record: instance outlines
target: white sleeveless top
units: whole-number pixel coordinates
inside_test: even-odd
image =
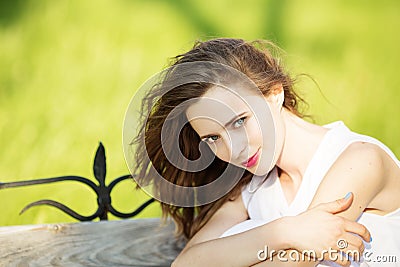
[[[400,162],[395,156],[389,148],[379,141],[371,137],[355,133],[351,131],[345,126],[343,122],[339,121],[323,126],[329,129],[325,135],[306,169],[299,189],[292,203],[289,206],[282,190],[276,167],[269,173],[267,178],[263,183],[264,177],[254,176],[251,183],[244,187],[242,191],[242,198],[249,215],[250,219],[246,221],[234,226],[220,236],[223,237],[242,232],[272,221],[283,216],[294,216],[307,210],[322,180],[330,168],[345,149],[352,143],[360,141],[372,143],[377,145],[382,149],[387,152],[400,168]],[[364,243],[366,248],[361,263],[353,262],[351,266],[400,266],[400,207],[398,209],[383,216],[369,213],[362,213],[357,221],[367,227],[370,232],[373,239],[371,243]],[[340,266],[331,262],[323,261],[317,266]],[[255,192],[253,188],[258,188]],[[385,262],[392,261],[389,263],[382,263]]]

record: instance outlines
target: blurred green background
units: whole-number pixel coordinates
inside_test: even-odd
[[[163,1],[159,0],[135,1],[124,0],[72,1],[43,1],[0,0],[0,182],[68,175],[78,175],[92,178],[92,163],[99,140],[105,145],[108,166],[107,183],[113,178],[128,173],[122,150],[122,126],[125,111],[134,92],[147,78],[167,66],[168,59],[189,49],[197,38],[204,40],[213,37],[237,37],[249,40],[262,38],[274,41],[286,51],[285,60],[288,69],[295,75],[301,73],[310,74],[317,82],[320,88],[310,79],[300,78],[298,89],[310,105],[307,113],[313,115],[316,122],[321,124],[341,119],[355,131],[373,136],[387,144],[400,157],[400,77],[399,72],[400,52],[400,1],[300,1],[226,0],[212,1],[190,0]],[[71,182],[0,191],[0,225],[28,224],[76,221],[52,207],[34,207],[19,217],[18,213],[27,203],[41,199],[58,200],[86,216],[96,210],[96,197],[86,186]],[[123,212],[130,212],[147,199],[147,195],[134,189],[133,182],[126,181],[115,188],[112,195],[114,207]],[[153,204],[138,217],[160,216],[159,205]]]

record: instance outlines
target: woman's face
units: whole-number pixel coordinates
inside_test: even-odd
[[[266,97],[260,94],[253,93],[248,90],[240,89],[232,90],[220,87],[214,86],[195,102],[188,107],[186,115],[192,127],[200,137],[202,141],[207,143],[216,156],[224,161],[245,169],[256,175],[264,175],[268,173],[276,163],[279,154],[282,149],[283,143],[284,129],[280,114],[280,107],[276,104],[275,97]]]

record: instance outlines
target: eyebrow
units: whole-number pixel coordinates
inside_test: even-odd
[[[234,117],[230,120],[224,125],[226,128],[238,118],[244,115],[245,113],[246,115],[246,111],[245,111],[243,112],[242,112]],[[199,138],[202,139],[210,137],[216,135],[214,134],[207,134],[209,135],[204,135]]]

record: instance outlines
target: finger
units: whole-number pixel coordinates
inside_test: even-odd
[[[371,235],[368,229],[363,225],[349,220],[345,220],[345,230],[348,232],[350,232],[358,235],[367,242],[370,242],[371,240]]]
[[[361,255],[364,251],[365,247],[363,242],[361,238],[358,236],[348,233],[347,232],[344,236],[344,237],[347,242],[347,249],[350,250],[357,250]]]
[[[341,241],[345,240],[346,242],[342,243],[344,242],[339,243],[338,241],[338,246],[340,243],[339,249],[355,261],[360,261],[361,255],[363,255],[363,253],[365,248],[364,243],[363,243],[361,238],[352,234],[346,233]]]
[[[343,252],[348,258],[348,259],[356,262],[360,262],[362,253],[361,255],[359,251],[358,251],[356,247],[349,246],[349,249]]]
[[[336,253],[327,259],[330,261],[332,261],[342,266],[350,266],[351,262],[348,258],[344,253],[338,252],[340,253]]]
[[[322,203],[315,207],[317,209],[325,211],[333,214],[338,213],[342,211],[346,210],[350,207],[353,200],[353,195],[350,191],[344,198],[338,199],[337,200],[325,203]]]

